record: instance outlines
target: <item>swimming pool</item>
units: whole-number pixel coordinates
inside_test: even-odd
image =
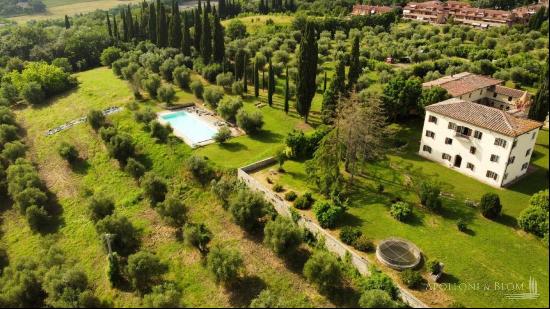
[[[185,140],[185,142],[193,146],[213,139],[218,130],[212,125],[210,125],[198,117],[185,111],[179,111],[159,116],[160,118],[169,124],[174,130],[175,135],[179,136]]]

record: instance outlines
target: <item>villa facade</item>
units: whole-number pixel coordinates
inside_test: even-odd
[[[463,99],[457,98],[452,98],[426,107],[426,115],[421,140],[419,154],[424,157],[493,186],[498,187],[509,185],[525,174],[529,168],[529,164],[542,123],[515,117],[502,110]]]
[[[383,14],[392,12],[395,8],[388,6],[368,5],[356,4],[355,6],[354,4],[352,11],[352,15],[357,16],[362,16],[378,14]]]

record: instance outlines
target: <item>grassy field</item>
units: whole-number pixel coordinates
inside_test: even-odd
[[[2,214],[2,234],[1,245],[7,248],[9,255],[13,261],[23,257],[32,257],[42,246],[46,239],[51,239],[79,268],[86,272],[97,295],[118,307],[134,307],[142,305],[140,298],[133,293],[110,288],[106,275],[106,255],[100,243],[100,239],[88,217],[86,205],[87,196],[94,191],[102,191],[116,201],[116,213],[126,215],[140,231],[142,238],[142,249],[154,252],[168,265],[170,270],[165,279],[175,281],[183,292],[183,303],[188,307],[248,306],[249,302],[264,287],[283,292],[288,299],[300,301],[307,298],[312,306],[334,306],[303,279],[300,273],[288,270],[286,264],[267,249],[258,240],[248,236],[232,222],[208,189],[203,188],[190,179],[186,172],[185,161],[192,151],[185,143],[163,144],[156,143],[134,120],[131,111],[127,109],[108,118],[120,129],[129,133],[135,141],[149,168],[169,180],[173,189],[184,193],[185,203],[189,209],[191,222],[204,222],[215,234],[213,243],[224,243],[242,251],[246,266],[246,275],[235,290],[227,290],[215,284],[210,272],[203,266],[198,252],[176,241],[173,229],[165,225],[157,214],[142,198],[141,190],[134,180],[119,169],[118,164],[109,157],[103,143],[88,125],[82,124],[50,137],[44,135],[46,130],[86,114],[91,109],[102,109],[112,106],[125,106],[132,98],[126,82],[116,78],[109,69],[101,68],[77,74],[80,85],[78,89],[56,99],[41,108],[28,108],[17,111],[17,118],[26,131],[26,142],[30,146],[29,155],[37,165],[41,175],[63,208],[62,225],[56,234],[44,236],[31,233],[24,219],[15,209],[7,209]],[[57,146],[65,140],[76,145],[84,159],[83,163],[72,169],[57,155]],[[178,92],[179,100],[189,100],[189,94]],[[151,102],[139,103],[156,108]]]
[[[71,16],[76,14],[92,12],[96,10],[106,10],[120,5],[124,5],[132,3],[137,3],[142,2],[139,0],[48,0],[44,1],[47,7],[47,11],[41,14],[25,15],[13,17],[9,18],[9,19],[19,23],[24,23],[28,21],[35,20],[57,19],[64,18],[65,15]]]
[[[294,18],[293,16],[283,15],[273,14],[275,15],[259,15],[243,17],[235,18],[241,20],[246,27],[249,34],[253,34],[263,29],[269,19],[278,26],[289,26]],[[227,27],[232,19],[222,21],[222,26]]]
[[[444,263],[446,275],[442,282],[455,288],[444,290],[446,294],[469,307],[477,306],[486,307],[502,306],[507,307],[531,307],[548,306],[548,250],[540,240],[516,228],[516,217],[527,205],[531,194],[548,187],[548,131],[542,131],[539,137],[532,163],[537,168],[535,172],[508,189],[493,188],[435,163],[422,159],[417,153],[422,123],[414,122],[404,126],[401,133],[410,144],[402,152],[390,155],[385,161],[367,166],[365,174],[358,178],[357,188],[351,199],[351,206],[341,224],[359,227],[366,235],[377,241],[393,236],[409,239],[419,246],[427,259],[438,259]],[[441,182],[445,192],[453,195],[444,199],[444,207],[440,214],[434,214],[416,206],[413,218],[407,223],[400,223],[389,215],[390,201],[395,195],[418,206],[418,197],[403,186],[403,171],[414,172],[425,179],[433,179]],[[291,161],[284,164],[286,172],[279,177],[270,175],[271,179],[284,185],[287,189],[302,193],[316,189],[307,183],[303,163]],[[503,205],[503,216],[496,222],[486,219],[479,215],[478,210],[465,205],[464,199],[478,200],[485,192],[494,192],[500,195]],[[539,285],[540,298],[534,300],[509,300],[504,297],[508,293],[526,293],[530,276],[536,279]],[[432,292],[415,292],[421,299],[438,306],[445,305],[445,300],[438,295],[435,299]],[[510,283],[524,284],[521,291],[499,290],[500,285]],[[469,229],[465,234],[456,229],[456,221],[460,218],[467,220]],[[383,183],[387,191],[382,195],[374,192],[375,183]]]

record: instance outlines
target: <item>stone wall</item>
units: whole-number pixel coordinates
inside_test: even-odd
[[[301,216],[297,223],[311,232],[318,238],[323,237],[325,241],[325,245],[328,250],[343,258],[348,253],[351,258],[351,262],[362,275],[369,276],[370,274],[369,267],[370,263],[364,258],[358,254],[327,231],[311,220],[305,217]],[[291,211],[292,205],[274,192],[269,188],[267,188],[249,174],[250,173],[268,166],[275,163],[275,159],[271,157],[266,159],[259,161],[238,169],[238,178],[246,184],[252,190],[262,193],[265,199],[271,203],[279,214],[287,217],[291,217]],[[428,308],[428,306],[418,299],[408,291],[399,286],[401,300],[410,306],[416,308]]]

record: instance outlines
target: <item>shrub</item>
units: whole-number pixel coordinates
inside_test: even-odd
[[[170,226],[175,227],[182,227],[186,220],[187,216],[187,208],[179,198],[172,196],[165,199],[160,205],[158,211],[159,213]]]
[[[203,67],[201,71],[202,76],[207,80],[213,84],[216,80],[216,76],[223,70],[220,64],[216,63],[212,63]]]
[[[267,223],[264,229],[264,244],[276,253],[279,254],[283,254],[294,251],[302,242],[303,237],[301,229],[293,222],[289,219],[279,216],[276,219]]]
[[[157,117],[156,113],[150,108],[146,108],[143,110],[139,110],[134,113],[134,117],[136,121],[144,124],[148,124],[152,121],[156,119]]]
[[[107,248],[107,241],[110,241],[112,251],[116,252],[124,256],[126,256],[134,252],[139,246],[138,232],[126,217],[113,215],[111,215],[99,220],[96,224],[97,233],[102,237],[106,250]],[[105,234],[112,234],[109,240],[104,237]]]
[[[172,102],[175,98],[175,92],[172,86],[168,85],[162,85],[158,90],[158,96],[162,102],[166,103],[167,105],[171,105]]]
[[[42,207],[37,206],[33,205],[26,209],[25,215],[30,228],[34,231],[38,231],[48,226],[51,221],[51,218],[47,211]]]
[[[392,299],[395,299],[398,295],[398,290],[397,286],[393,283],[392,279],[383,273],[375,269],[371,269],[371,275],[363,280],[361,283],[361,288],[364,290],[372,290],[376,289],[378,290],[382,290],[389,294]]]
[[[142,293],[149,290],[154,283],[160,280],[160,276],[165,273],[168,269],[166,265],[162,263],[158,257],[148,252],[141,251],[128,257],[127,273],[133,287]]]
[[[189,89],[190,83],[191,82],[190,73],[188,69],[184,67],[177,67],[173,72],[173,79],[175,83],[179,88],[184,89]]]
[[[214,176],[214,171],[205,159],[197,156],[191,156],[187,161],[187,167],[194,177],[203,185],[209,182]]]
[[[6,143],[2,146],[5,148],[1,151],[0,156],[12,163],[16,161],[19,158],[23,158],[25,155],[27,148],[22,142],[18,141],[14,141],[12,142]]]
[[[427,262],[427,270],[432,274],[438,274],[442,271],[440,262],[437,260],[431,260]]]
[[[8,107],[0,106],[0,125],[15,125],[16,123],[15,116],[14,114]]]
[[[105,125],[106,120],[104,114],[100,111],[96,110],[92,110],[88,113],[87,118],[88,122],[92,128],[96,131],[97,131],[102,127]]]
[[[244,268],[243,260],[240,253],[234,249],[224,248],[218,245],[213,248],[208,254],[207,261],[208,268],[211,270],[215,277],[216,282],[225,284],[226,285],[230,285],[236,281]]]
[[[289,201],[293,202],[292,201],[296,200],[297,196],[297,195],[294,191],[290,191],[286,193],[284,197],[285,199],[285,200]]]
[[[397,305],[392,299],[388,293],[382,290],[375,289],[364,291],[359,300],[359,306],[362,308],[397,308]]]
[[[412,214],[412,208],[408,203],[404,202],[397,202],[392,205],[390,210],[390,214],[396,219],[403,222],[407,220]]]
[[[211,231],[203,224],[186,224],[184,228],[184,239],[187,245],[193,246],[197,248],[202,254],[206,254],[208,251],[208,247],[207,247],[213,236]]]
[[[441,190],[437,185],[427,182],[423,182],[420,186],[420,190],[419,195],[421,202],[421,204],[425,206],[432,211],[436,211],[440,209],[442,205],[442,200],[441,202],[440,194]]]
[[[236,178],[229,175],[224,175],[218,180],[212,180],[212,188],[211,190],[214,194],[223,204],[224,209],[227,208],[231,194],[237,189],[238,182],[237,182]]]
[[[114,287],[118,285],[122,280],[121,268],[121,263],[119,255],[115,252],[111,252],[113,253],[108,254],[108,261],[107,276],[111,285],[111,287]]]
[[[130,136],[126,134],[117,134],[110,139],[107,147],[111,156],[119,161],[124,166],[129,158],[135,155],[135,147],[133,142]]]
[[[203,85],[199,80],[194,80],[196,81],[191,82],[190,87],[192,91],[196,98],[201,99],[203,99],[204,86]]]
[[[25,214],[28,208],[32,206],[38,206],[42,207],[46,205],[48,198],[46,194],[42,190],[34,186],[30,186],[18,192],[14,197],[15,202],[18,206],[21,214]],[[27,181],[23,177],[22,181]]]
[[[259,227],[260,225],[260,219],[266,214],[268,206],[262,195],[256,192],[249,191],[248,189],[240,189],[236,195],[231,200],[228,208],[235,222],[246,230],[251,231]]]
[[[497,194],[491,193],[487,193],[482,196],[480,203],[480,210],[483,216],[490,219],[494,219],[498,217],[501,213],[502,207],[499,196]]]
[[[352,245],[356,242],[358,238],[362,236],[362,231],[361,233],[360,229],[348,226],[346,226],[341,229],[340,234],[339,236],[343,243],[344,243],[348,245]]]
[[[119,48],[113,46],[105,49],[103,51],[100,56],[101,64],[105,66],[109,66],[110,67],[112,63],[119,59],[120,59],[122,52]]]
[[[385,188],[383,184],[379,183],[377,183],[376,186],[376,191],[381,194],[384,192]]]
[[[38,105],[44,102],[45,98],[45,94],[40,84],[36,82],[29,82],[23,86],[20,92],[23,99],[26,101],[31,105]]]
[[[524,209],[521,213],[519,217],[518,222],[519,226],[526,231],[534,234],[540,237],[547,237],[549,230],[549,214],[548,209],[549,201],[548,197],[549,191],[545,190],[537,193],[532,196],[530,200],[530,206]]]
[[[254,134],[259,132],[263,126],[264,123],[262,114],[258,110],[250,113],[244,110],[245,109],[240,109],[237,114],[236,118],[238,126],[244,130],[248,134]]]
[[[108,143],[111,139],[113,137],[118,133],[116,128],[112,126],[107,126],[109,127],[102,127],[99,131],[100,136],[102,140],[106,143]]]
[[[174,283],[169,282],[154,286],[149,294],[145,295],[143,300],[147,308],[177,308],[181,307],[181,292]]]
[[[315,251],[313,254],[304,265],[303,273],[307,280],[318,286],[320,290],[325,292],[335,288],[339,287],[342,281],[342,272],[338,261],[335,256],[325,251]]]
[[[294,207],[298,209],[305,210],[310,209],[313,204],[315,201],[311,193],[309,192],[307,192],[302,195],[303,196],[298,197],[294,203]]]
[[[221,73],[216,76],[216,84],[219,86],[223,87],[224,89],[228,89],[230,88],[234,81],[234,77],[232,72],[228,72],[224,73]]]
[[[241,81],[236,81],[232,83],[231,88],[231,93],[234,95],[242,95],[244,91],[244,87]]]
[[[400,274],[401,279],[405,285],[409,288],[413,289],[417,289],[421,287],[424,283],[425,280],[423,278],[420,274],[419,272],[409,269],[407,269],[400,273]]]
[[[214,140],[219,143],[222,144],[224,143],[231,138],[231,134],[232,134],[231,130],[226,126],[222,126],[214,136]]]
[[[73,68],[68,58],[57,58],[52,61],[52,65],[53,65],[60,68],[64,71],[68,73],[71,73],[73,70]]]
[[[363,252],[370,252],[374,251],[375,247],[372,241],[365,235],[362,235],[356,239],[352,245],[356,249]]]
[[[88,208],[90,213],[90,217],[93,222],[96,222],[104,218],[113,214],[115,209],[115,204],[113,200],[102,195],[96,195],[89,199]]]
[[[465,232],[467,229],[467,224],[465,220],[461,218],[459,219],[458,219],[456,223],[457,229],[461,232]]]
[[[173,81],[173,73],[177,66],[177,64],[175,60],[171,59],[166,59],[159,68],[159,70],[162,76],[165,80],[170,82]]]
[[[280,192],[284,191],[284,187],[280,184],[277,184],[273,185],[273,191],[276,192]]]
[[[161,85],[161,81],[160,77],[156,74],[150,74],[146,79],[142,81],[142,85],[152,98],[156,98],[158,94],[159,89]]]
[[[172,131],[170,126],[165,126],[161,124],[157,121],[152,121],[149,125],[150,129],[150,133],[152,137],[156,139],[158,141],[163,143],[167,141],[169,136]]]
[[[223,89],[220,87],[214,86],[210,86],[205,89],[204,94],[204,98],[205,100],[211,107],[216,108],[221,99],[223,98],[224,94]]]
[[[317,201],[313,207],[313,211],[322,228],[334,228],[338,220],[340,219],[344,212],[343,208],[327,201]]]
[[[146,170],[145,166],[134,158],[129,158],[126,165],[124,169],[127,173],[131,175],[134,179],[138,179],[143,176]]]
[[[243,107],[243,103],[241,98],[237,97],[227,97],[220,101],[218,106],[216,110],[219,115],[226,120],[231,122],[235,122],[236,116],[238,111]]]
[[[167,183],[166,185],[165,181],[152,172],[148,172],[142,177],[141,181],[141,185],[144,191],[145,197],[149,199],[153,207],[160,203],[164,201],[168,190]]]
[[[79,156],[79,152],[75,146],[65,142],[62,142],[58,148],[58,152],[61,157],[70,163],[75,163]]]

